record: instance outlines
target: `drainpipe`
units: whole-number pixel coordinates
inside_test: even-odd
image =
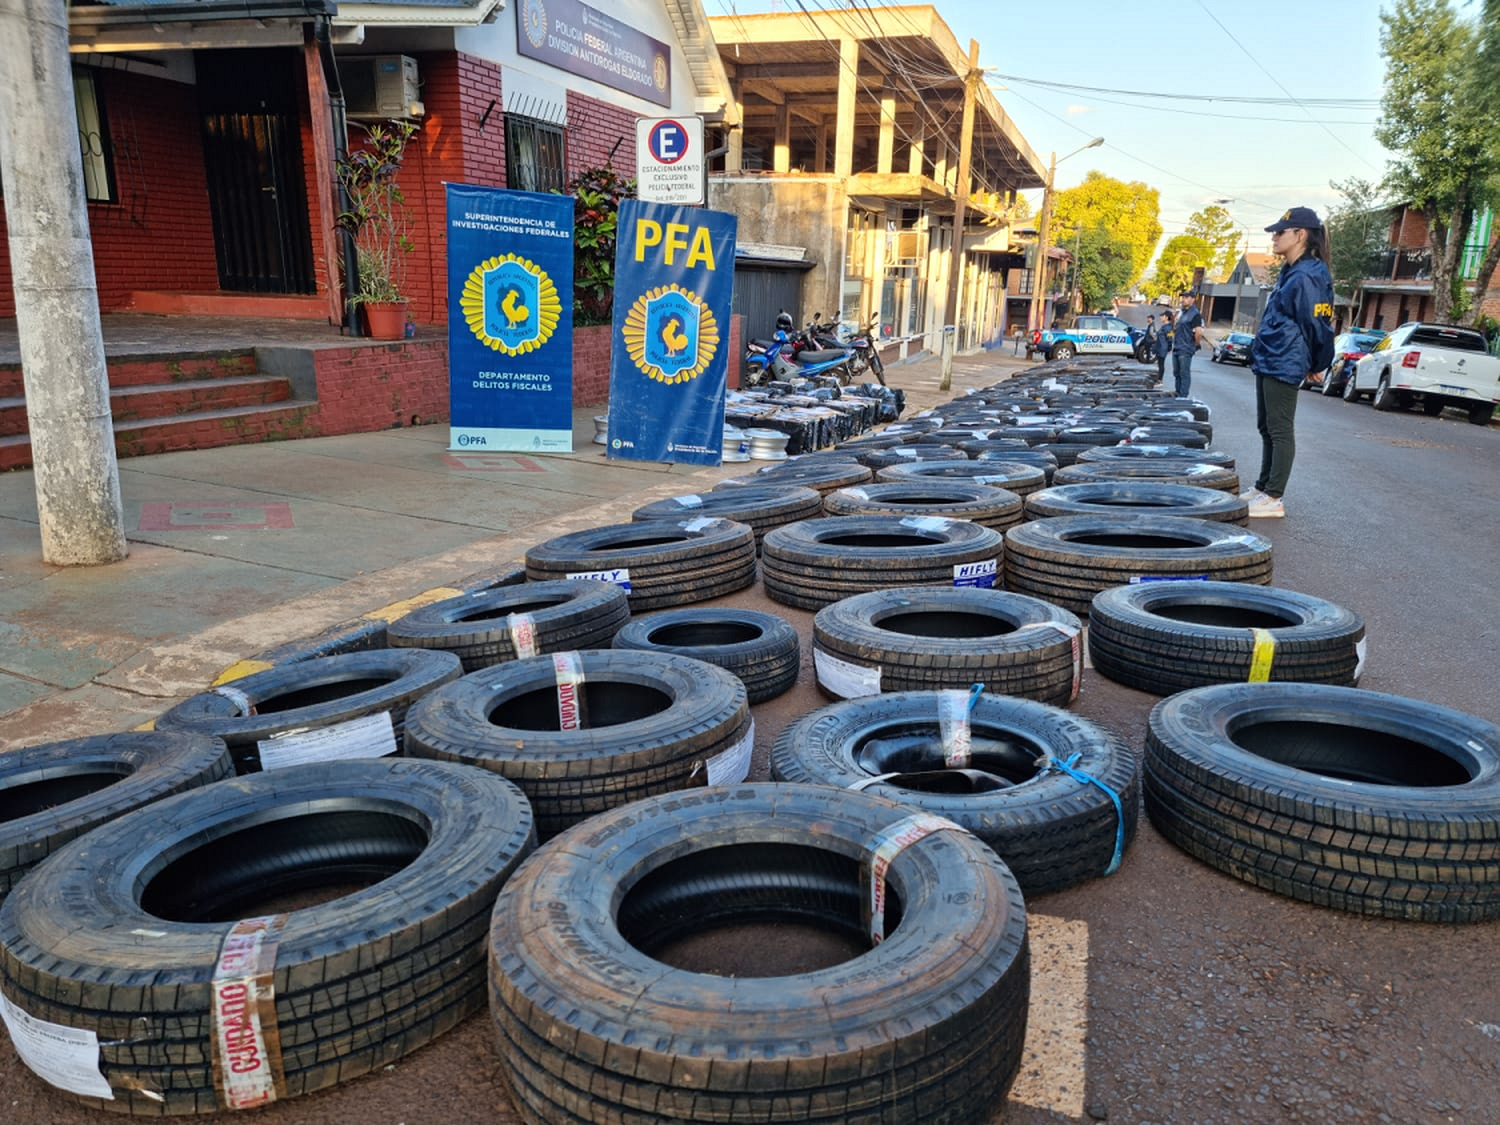
[[[346,104],[331,41],[329,20],[324,16],[314,21],[315,37],[319,47],[325,73],[330,82],[330,122],[333,135],[336,165],[348,157]],[[357,337],[362,336],[357,308],[347,299],[358,289],[358,256],[353,236],[349,231],[341,229],[345,301],[344,306],[344,327],[348,335]],[[340,213],[349,210],[350,201],[342,181],[335,177]]]

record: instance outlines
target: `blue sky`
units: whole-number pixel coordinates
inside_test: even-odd
[[[1379,182],[1388,156],[1372,135],[1381,93],[1378,0],[1178,0],[1164,5],[1114,0],[1030,0],[937,0],[933,5],[962,45],[978,39],[981,65],[997,98],[1044,161],[1053,150],[1061,157],[1101,134],[1106,143],[1058,164],[1057,188],[1075,186],[1091,169],[1159,189],[1165,235],[1179,233],[1192,212],[1218,198],[1248,234],[1250,251],[1266,251],[1270,240],[1261,230],[1290,205],[1309,205],[1324,213],[1337,196],[1328,183],[1352,175]],[[709,15],[799,10],[798,0],[704,0]],[[848,6],[848,0],[801,0],[810,12]],[[1224,97],[1278,99],[1284,104],[1229,102]],[[1058,90],[1034,82],[1066,83],[1095,90]],[[1101,91],[1105,89],[1171,95],[1157,98]],[[1331,98],[1349,100],[1349,105],[1316,105]]]

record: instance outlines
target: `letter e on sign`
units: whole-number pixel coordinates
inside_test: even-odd
[[[698,205],[705,203],[705,165],[702,118],[691,114],[667,118],[642,118],[637,121],[636,137],[637,165],[637,191],[639,198],[653,202]]]

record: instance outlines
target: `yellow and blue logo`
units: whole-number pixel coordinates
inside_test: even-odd
[[[654,381],[666,384],[686,383],[703,373],[713,361],[720,342],[719,330],[713,313],[695,293],[673,284],[646,291],[633,305],[624,322],[622,333],[627,352],[636,368]]]
[[[523,21],[527,37],[534,46],[539,48],[545,43],[548,21],[547,14],[543,0],[526,0],[523,10]]]
[[[541,347],[553,334],[561,314],[561,303],[554,284],[545,271],[528,259],[511,254],[490,258],[476,267],[466,280],[460,300],[461,311],[467,325],[482,344],[507,355],[520,355]]]

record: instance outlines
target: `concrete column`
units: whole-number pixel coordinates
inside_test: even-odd
[[[938,141],[937,150],[934,157],[934,163],[933,178],[939,185],[946,186],[948,178],[948,161],[949,147],[945,138],[940,137]]]
[[[777,173],[787,173],[790,169],[790,115],[788,106],[784,101],[775,107],[775,130],[773,164],[773,170]]]
[[[819,174],[824,174],[828,172],[827,153],[827,119],[820,117],[815,127],[815,140],[814,171]]]
[[[730,130],[728,134],[725,171],[729,173],[741,173],[743,168],[744,104],[739,82],[733,83],[732,94],[735,104],[735,119],[742,123],[740,128]]]
[[[65,0],[0,0],[0,149],[0,179],[3,183],[12,275],[44,561],[54,565],[94,565],[121,560],[127,554],[104,355],[72,87]]]
[[[912,175],[921,175],[924,170],[924,160],[925,134],[923,125],[919,122],[915,127],[915,131],[910,141],[908,156],[908,172]]]
[[[890,174],[893,170],[896,104],[893,88],[886,87],[882,92],[880,104],[880,116],[877,171],[882,174]]]
[[[859,44],[857,39],[845,38],[840,40],[840,65],[838,83],[837,117],[835,141],[835,175],[841,178],[849,178],[853,173],[853,158],[856,106],[858,90],[857,80],[859,56]]]

